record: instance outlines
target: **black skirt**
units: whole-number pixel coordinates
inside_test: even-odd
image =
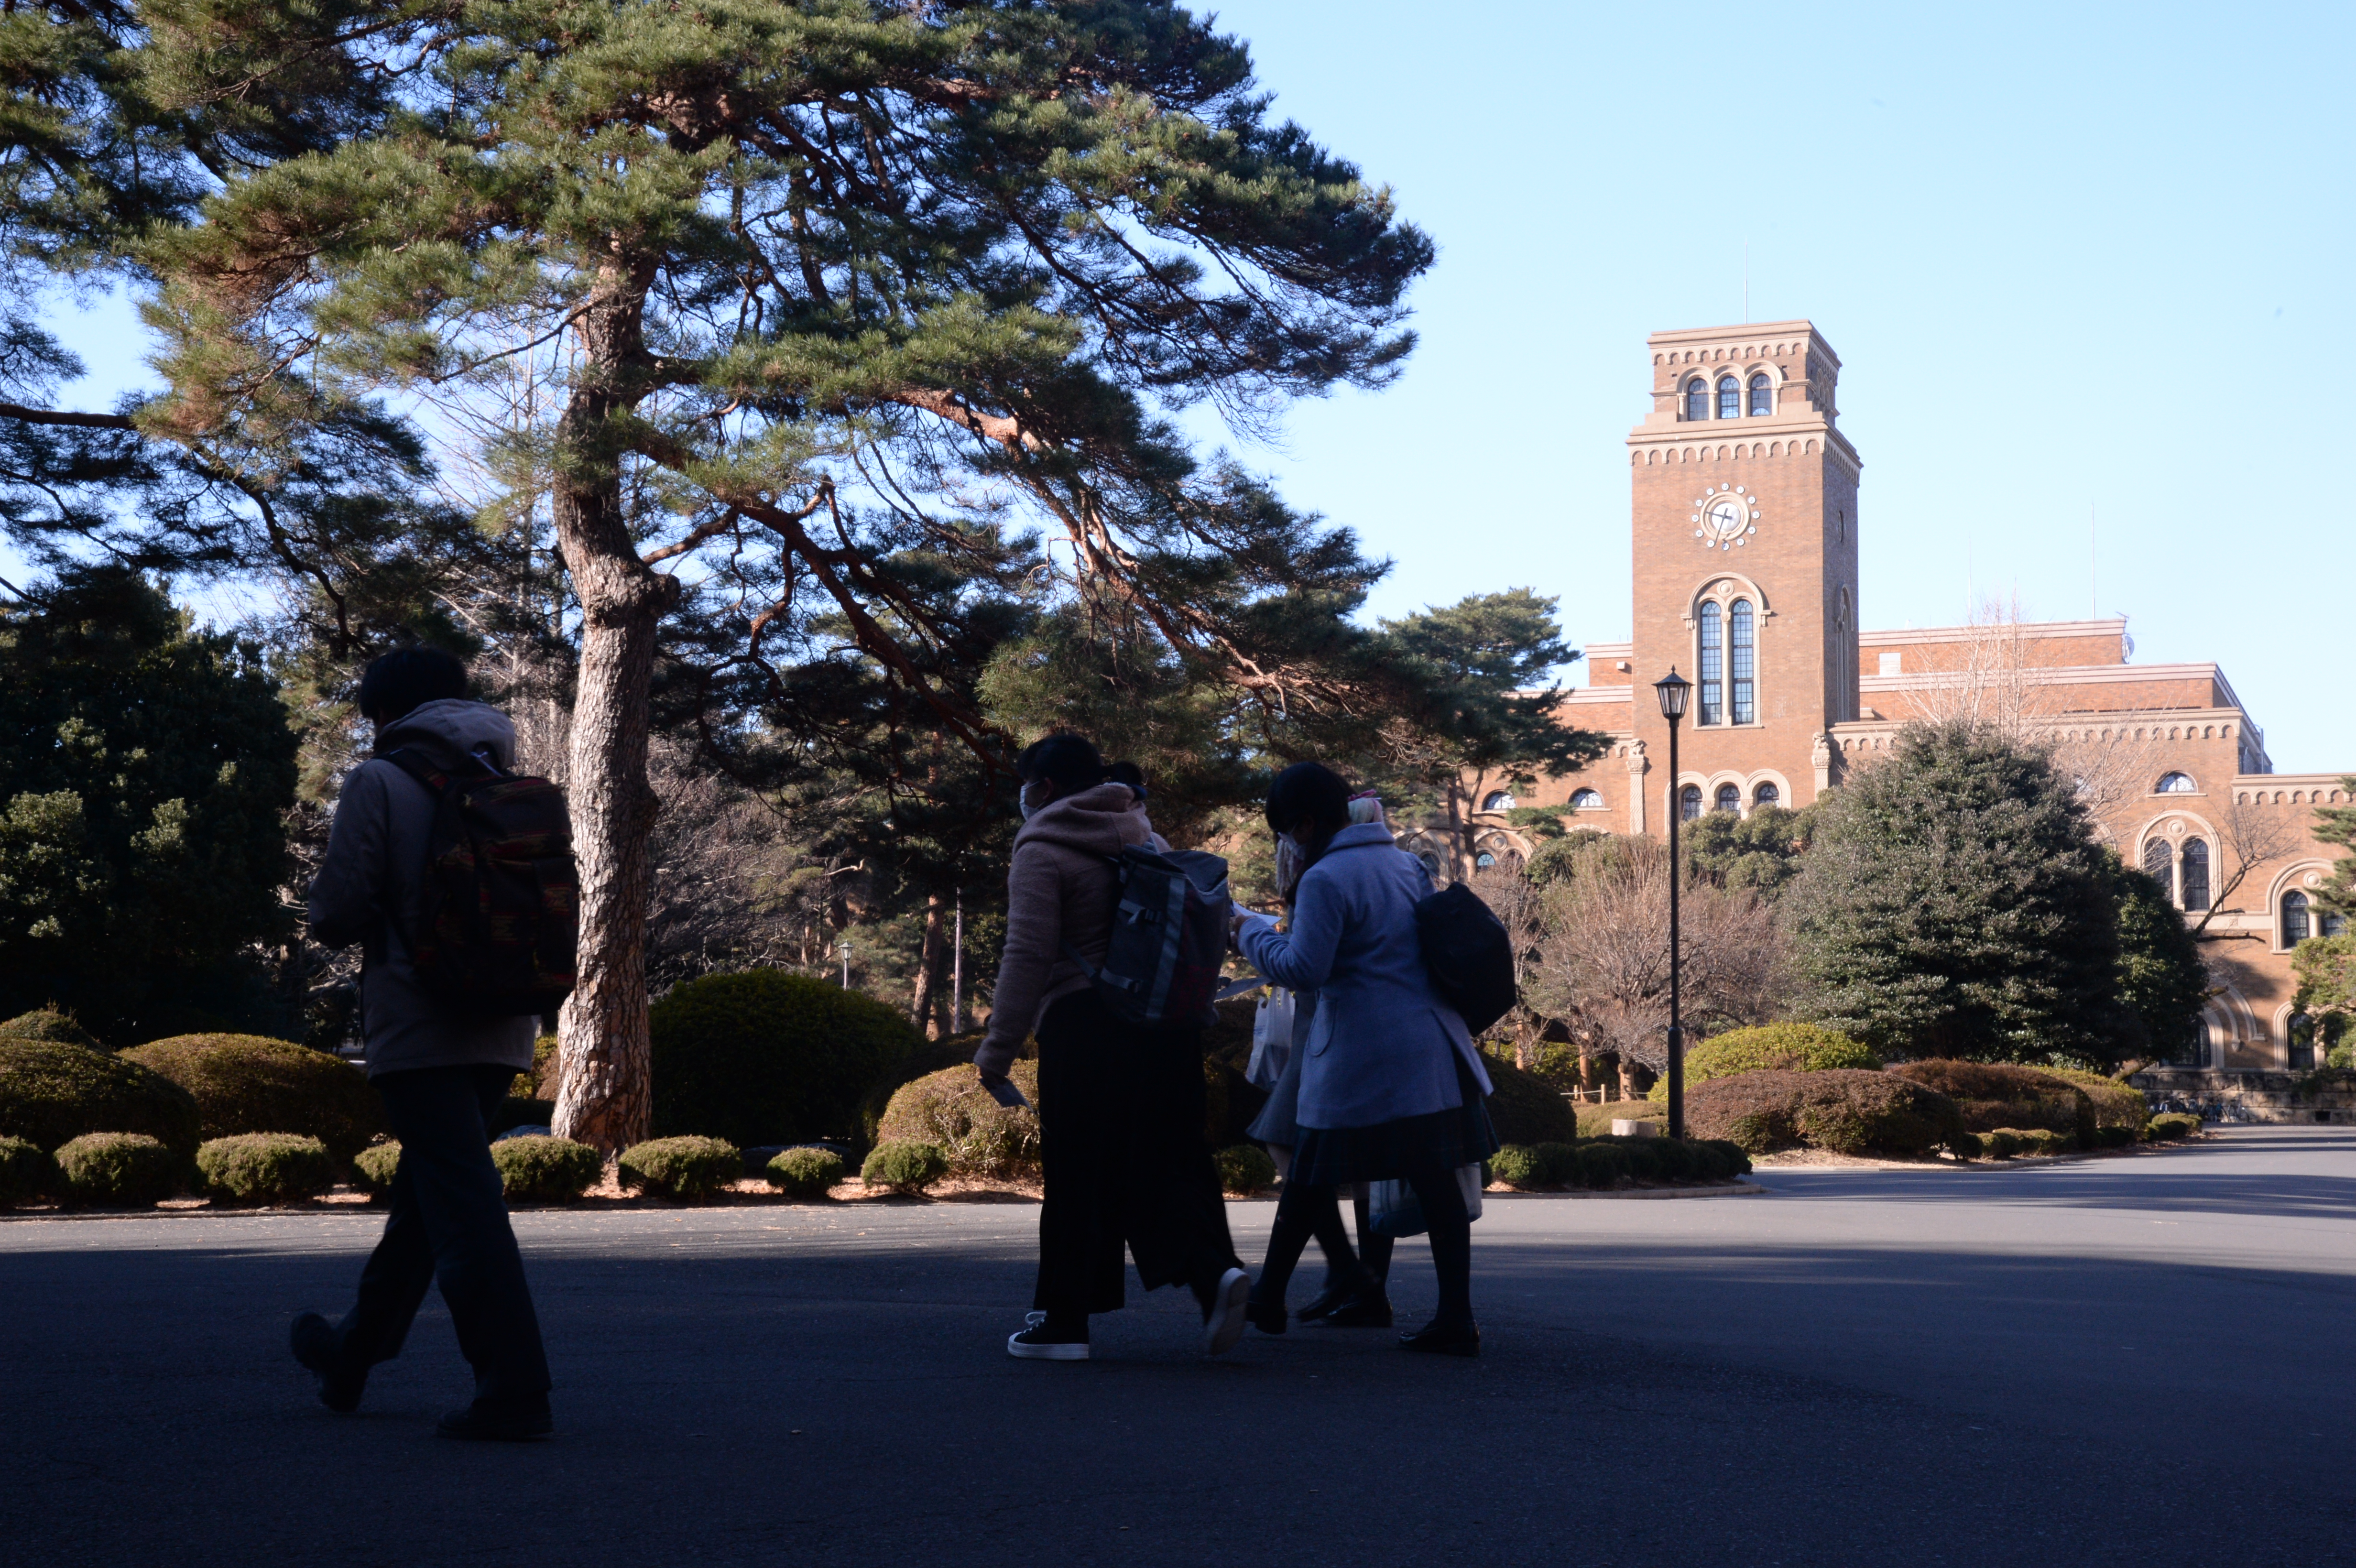
[[[1300,1127],[1289,1179],[1308,1187],[1405,1179],[1415,1171],[1449,1171],[1486,1159],[1501,1147],[1477,1084],[1460,1055],[1455,1061],[1462,1104],[1455,1107],[1366,1126],[1328,1129]]]

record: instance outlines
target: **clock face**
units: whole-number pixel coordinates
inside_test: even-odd
[[[1739,504],[1734,496],[1724,496],[1709,505],[1706,517],[1706,526],[1719,541],[1730,541],[1741,535],[1748,525],[1747,509]]]
[[[1731,548],[1747,543],[1749,534],[1756,532],[1760,515],[1756,507],[1758,496],[1746,494],[1744,487],[1736,486],[1727,490],[1713,489],[1695,501],[1696,510],[1689,518],[1696,526],[1695,536],[1707,549]]]

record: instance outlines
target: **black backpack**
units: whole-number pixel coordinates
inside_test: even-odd
[[[1468,1030],[1476,1037],[1510,1011],[1517,1000],[1511,939],[1505,926],[1479,897],[1461,881],[1419,900],[1413,910],[1424,963],[1440,995],[1460,1013]]]
[[[1212,1006],[1226,954],[1230,904],[1226,859],[1205,852],[1175,850],[1162,854],[1144,845],[1130,845],[1110,860],[1119,882],[1109,941],[1103,965],[1091,967],[1068,941],[1063,951],[1088,975],[1110,1012],[1129,1023],[1199,1027],[1213,1020]]]

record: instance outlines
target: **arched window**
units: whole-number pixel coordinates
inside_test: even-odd
[[[2319,911],[2317,923],[2319,935],[2327,938],[2343,935],[2347,931],[2347,918],[2340,913],[2326,911]]]
[[[1753,801],[1755,808],[1780,805],[1780,790],[1773,782],[1762,782],[1755,787]]]
[[[1477,853],[1474,859],[1475,869],[1484,869],[1494,868],[1496,863],[1496,858],[1494,854],[1484,850]]]
[[[1689,421],[1699,421],[1708,418],[1708,383],[1697,376],[1687,382],[1686,389],[1685,418]]]
[[[2206,911],[2210,906],[2210,850],[2204,839],[2194,837],[2187,840],[2183,846],[2181,862],[2181,906],[2188,911]]]
[[[2143,870],[2159,883],[2163,896],[2174,901],[2173,852],[2170,846],[2165,838],[2154,837],[2145,844],[2143,855]]]
[[[2282,943],[2285,947],[2294,947],[2312,935],[2309,901],[2305,892],[2294,890],[2284,894],[2281,904]]]
[[[1733,375],[1720,377],[1718,385],[1718,417],[1721,419],[1733,419],[1740,416],[1740,383]]]
[[[1699,611],[1699,687],[1697,725],[1715,725],[1724,722],[1724,650],[1722,612],[1715,600],[1703,603]]]
[[[1442,875],[1442,868],[1439,856],[1432,850],[1427,848],[1415,851],[1416,857],[1434,880],[1438,880]]]
[[[2155,793],[2197,793],[2197,787],[2194,781],[2189,774],[2179,772],[2170,772],[2160,778],[2155,786]]]
[[[1730,783],[1722,784],[1715,791],[1714,808],[1718,812],[1740,815],[1740,791],[1739,786]]]
[[[1730,607],[1731,720],[1737,725],[1755,722],[1755,635],[1752,605],[1746,600],[1736,600]]]
[[[1681,819],[1687,821],[1697,820],[1701,814],[1702,791],[1697,784],[1687,784],[1679,791],[1679,808]]]
[[[1599,792],[1590,788],[1582,788],[1576,791],[1570,798],[1569,805],[1576,810],[1600,810],[1605,807],[1605,801]]]
[[[1752,416],[1762,416],[1772,413],[1772,391],[1770,378],[1763,372],[1753,374],[1749,382],[1749,413]]]
[[[2315,1066],[2315,1021],[2309,1014],[2298,1013],[2291,1016],[2286,1021],[2288,1053],[2287,1065],[2290,1070],[2302,1072],[2312,1071]]]
[[[1503,813],[1515,809],[1517,804],[1516,799],[1510,792],[1500,790],[1490,793],[1483,800],[1481,808],[1483,812]]]

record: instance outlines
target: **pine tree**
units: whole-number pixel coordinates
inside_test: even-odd
[[[2315,812],[2317,825],[2309,831],[2317,841],[2340,847],[2345,852],[2338,861],[2329,880],[2315,893],[2315,902],[2326,911],[2344,916],[2356,916],[2356,805],[2318,807]],[[2342,794],[2356,799],[2356,775],[2340,779]]]
[[[2128,1047],[2167,1063],[2196,1061],[2203,1010],[2211,988],[2197,934],[2169,901],[2168,891],[2155,878],[2111,858],[2119,940],[2118,989],[2121,1001],[2140,1024],[2144,1039],[2140,1045]]]

